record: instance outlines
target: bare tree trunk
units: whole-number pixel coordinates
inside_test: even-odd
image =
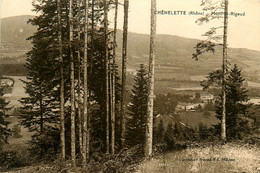
[[[112,59],[110,58],[107,60],[109,61],[108,64],[108,73],[109,89],[108,87],[109,93],[109,109],[110,123],[109,121],[111,130],[110,133],[110,139],[111,141],[110,140],[111,153],[112,155],[112,149],[113,151],[112,146],[112,112],[113,114],[112,109],[113,105],[112,100],[112,91],[113,93],[112,88]]]
[[[78,56],[79,66],[78,71],[79,69],[78,74],[78,123],[79,139],[80,152],[80,157],[81,159],[83,155],[82,150],[82,144],[83,146],[82,139],[82,117],[81,113],[82,114],[81,110],[82,106],[81,91],[81,64],[80,52],[78,52]]]
[[[87,119],[88,128],[87,135],[87,158],[89,158],[90,146],[89,148],[90,139],[91,125],[90,121],[91,117],[91,114],[88,114]],[[92,33],[91,31],[91,36],[93,40],[92,41],[94,40],[94,25],[95,21],[94,19],[94,15],[95,9],[94,11],[95,0],[92,0],[92,4],[91,5],[92,10],[91,14],[92,12],[91,21],[92,21],[91,25]],[[90,68],[90,73],[92,76],[93,72],[93,67],[94,51],[94,42],[92,42],[91,47],[91,51]],[[87,90],[89,91],[89,98],[91,98],[92,94],[91,90]]]
[[[65,161],[65,126],[64,115],[65,117],[64,108],[64,99],[64,77],[63,60],[62,35],[61,15],[61,0],[57,0],[57,5],[58,23],[58,28],[59,26],[58,33],[59,49],[59,53],[60,59],[59,57],[60,63],[60,136],[61,144],[60,142],[61,150],[61,156],[62,162]]]
[[[148,92],[149,90],[148,100],[147,119],[146,134],[146,138],[144,152],[146,157],[147,157],[151,156],[152,152],[152,148],[153,128],[153,117],[154,97],[154,76],[155,56],[156,45],[155,41],[156,37],[156,17],[155,13],[156,9],[156,0],[151,0],[151,24],[150,43],[150,47],[149,66],[149,86]]]
[[[109,125],[109,92],[109,73],[108,75],[109,71],[108,69],[109,64],[108,57],[108,47],[107,49],[108,43],[108,36],[107,38],[108,30],[108,1],[106,0],[104,0],[104,28],[105,46],[105,67],[106,85],[106,153],[108,154],[110,150],[110,144]]]
[[[78,125],[79,139],[79,143],[80,150],[79,152],[80,158],[81,160],[83,155],[82,146],[82,121],[81,108],[82,104],[81,85],[81,53],[81,49],[79,46],[77,54],[78,56]],[[80,26],[80,21],[79,19],[78,28],[78,41],[80,42],[81,27]],[[79,0],[77,1],[78,11],[78,16],[80,16],[81,2],[81,0]]]
[[[225,4],[224,19],[224,26],[223,43],[223,72],[222,89],[222,111],[221,128],[221,138],[224,143],[226,140],[226,82],[227,64],[227,34],[228,16],[228,0],[225,0]]]
[[[40,132],[43,133],[43,123],[44,125],[43,118],[43,105],[42,101],[43,101],[42,93],[42,89],[40,89]]]
[[[113,51],[113,61],[112,78],[111,82],[112,86],[112,91],[111,104],[112,102],[111,109],[111,152],[114,156],[115,150],[115,78],[116,74],[115,68],[116,50],[117,45],[116,40],[117,29],[117,25],[118,7],[118,0],[116,0],[115,3],[115,9],[114,26],[114,33],[113,42],[114,46]]]
[[[92,2],[91,6],[92,10],[91,13],[92,11],[91,18],[91,31],[92,29],[91,34],[92,39],[91,50],[91,55],[90,70],[91,73],[92,75],[93,67],[94,51],[94,35],[95,37],[94,28],[95,19],[94,16],[95,10],[94,8],[95,4],[95,0],[92,0]]]
[[[69,14],[70,30],[69,36],[70,44],[70,66],[71,70],[70,74],[71,86],[71,154],[72,166],[75,167],[76,165],[76,160],[75,137],[75,87],[74,70],[74,58],[72,45],[73,43],[73,0],[70,0]]]
[[[84,90],[83,103],[83,143],[83,161],[82,159],[83,166],[86,166],[86,158],[90,157],[89,156],[89,146],[88,127],[88,122],[87,124],[88,118],[88,87],[87,70],[87,66],[88,60],[87,62],[88,44],[88,0],[85,0],[85,17],[84,36],[84,52],[83,67],[84,71],[83,80],[84,84],[83,85]]]
[[[125,102],[126,84],[126,70],[127,52],[127,44],[128,26],[128,10],[129,2],[128,0],[124,0],[124,21],[123,32],[122,57],[122,83],[121,100],[121,147],[124,148],[125,144],[126,123],[125,112]]]

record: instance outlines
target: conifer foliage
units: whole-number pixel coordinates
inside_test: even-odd
[[[227,118],[226,119],[227,140],[234,139],[240,139],[244,136],[250,132],[248,112],[248,109],[251,105],[247,103],[248,99],[248,91],[243,85],[245,79],[242,75],[241,71],[237,65],[235,64],[232,68],[227,71],[226,84],[225,90],[226,94],[226,106],[225,106]],[[222,106],[223,94],[224,93],[220,92],[221,88],[221,80],[223,76],[223,72],[221,70],[217,70],[210,73],[206,80],[202,82],[202,86],[215,94],[217,98],[215,105],[216,116],[220,121],[222,117]],[[219,135],[221,130],[220,128],[220,124],[219,124],[214,127]]]
[[[142,63],[140,67],[137,72],[136,76],[134,80],[134,84],[130,98],[131,98],[131,100],[129,108],[129,118],[127,122],[127,129],[128,127],[127,134],[128,144],[131,146],[138,144],[140,144],[144,145],[145,141],[145,131],[146,123],[147,109],[148,89],[148,74],[146,69]]]
[[[157,128],[155,128],[155,130],[153,134],[154,134],[153,139],[154,143],[159,144],[165,143],[164,142],[164,135],[165,131],[163,121],[163,119],[161,118]]]
[[[7,143],[7,139],[10,134],[10,129],[8,129],[8,124],[10,123],[6,120],[7,116],[6,111],[9,109],[5,106],[7,106],[9,102],[6,101],[3,97],[4,93],[4,89],[3,86],[0,86],[0,153],[2,149],[2,148],[5,143]],[[2,78],[0,75],[0,83],[1,85],[1,80]]]
[[[106,148],[106,121],[105,106],[106,84],[107,82],[106,73],[114,72],[115,98],[115,116],[118,120],[119,88],[120,90],[118,68],[116,63],[110,69],[106,69],[106,66],[113,57],[113,50],[117,46],[111,46],[113,42],[112,37],[113,31],[108,30],[104,32],[104,1],[92,1],[91,6],[87,6],[84,2],[78,3],[67,0],[62,1],[48,0],[36,0],[34,6],[35,10],[40,14],[29,21],[29,23],[37,27],[37,31],[28,39],[32,41],[33,49],[27,53],[27,58],[26,67],[28,71],[27,80],[23,81],[25,84],[25,89],[28,96],[20,100],[23,106],[21,110],[22,118],[22,124],[34,132],[31,142],[34,153],[41,157],[48,153],[54,156],[59,153],[61,145],[62,149],[62,158],[73,156],[73,160],[77,160],[80,145],[83,137],[87,149],[86,152],[87,157],[94,152],[103,152]],[[86,132],[86,135],[82,135],[79,131],[79,117],[84,117],[85,126],[82,126],[82,132]],[[87,117],[84,113],[82,102],[83,90],[85,90],[85,109],[87,105]],[[63,117],[60,119],[61,114],[64,114],[64,127],[60,125]],[[111,1],[107,5],[107,10],[112,9]],[[117,141],[120,137],[117,131],[115,138]],[[89,21],[84,16],[87,16],[93,20]],[[65,134],[59,134],[62,132],[65,128]],[[107,132],[111,133],[111,126]],[[78,110],[81,106],[83,111]],[[61,109],[64,103],[64,110]],[[87,27],[90,23],[92,27]],[[75,89],[79,90],[75,94]],[[72,94],[76,97],[71,98]],[[70,116],[73,111],[73,117]],[[81,114],[83,116],[75,116]]]
[[[228,72],[227,79],[226,93],[227,98],[226,101],[226,116],[227,114],[226,120],[227,138],[229,139],[233,138],[237,139],[241,139],[244,135],[249,133],[249,127],[247,115],[247,109],[251,106],[245,103],[248,101],[247,89],[243,87],[243,83],[245,79],[242,76],[241,71],[236,64],[235,64],[232,69]],[[218,100],[216,107],[217,118],[220,119],[221,117],[222,106],[221,105],[221,100]],[[220,99],[222,96],[221,94]]]
[[[60,95],[59,88],[60,90],[60,71],[59,52],[58,31],[59,27],[57,25],[57,6],[55,1],[42,1],[35,1],[34,5],[35,11],[40,12],[42,14],[29,20],[29,23],[37,27],[38,27],[37,31],[28,39],[32,41],[32,50],[27,53],[26,66],[28,72],[27,79],[23,81],[25,84],[25,90],[28,96],[20,100],[23,106],[21,109],[21,113],[22,119],[21,124],[28,128],[35,134],[32,136],[31,145],[32,153],[40,157],[44,156],[48,153],[51,155],[55,154],[58,150],[59,146],[59,118],[58,114],[60,109],[59,105]],[[68,62],[68,47],[64,46],[64,64],[68,65],[63,67],[69,67]],[[66,82],[66,88],[69,88],[68,81],[69,77],[67,68],[64,68],[64,75]],[[61,27],[66,29],[67,25],[63,16]],[[65,6],[67,2],[62,2],[62,12],[66,11]],[[68,94],[66,94],[65,103],[68,99]],[[63,31],[62,36],[68,35]]]

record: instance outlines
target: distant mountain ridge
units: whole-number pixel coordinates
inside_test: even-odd
[[[26,52],[31,49],[31,42],[27,40],[26,39],[30,36],[36,31],[36,27],[31,25],[27,23],[29,19],[34,17],[35,16],[28,15],[24,15],[22,16],[17,16],[5,18],[0,19],[1,21],[1,44],[0,48],[1,52],[0,56],[17,56],[22,55]]]
[[[191,56],[194,51],[194,47],[200,40],[168,35],[163,35],[159,34],[157,37],[156,62],[156,66],[158,73],[162,73],[160,78],[173,78],[175,77],[170,75],[175,73],[193,75],[204,75],[213,70],[221,67],[222,48],[218,47],[215,54],[209,53],[202,56],[199,61],[192,60]],[[27,51],[31,49],[31,45],[30,41],[26,40],[30,35],[31,37],[37,28],[27,23],[28,19],[35,16],[18,16],[5,18],[1,19],[1,55],[0,57],[7,56],[13,57],[14,56],[24,55]],[[129,32],[128,37],[128,68],[134,70],[138,67],[140,63],[148,65],[149,45],[149,35],[133,33]],[[229,61],[232,63],[237,63],[245,71],[250,73],[253,72],[258,74],[260,65],[260,52],[258,51],[240,48],[228,48]],[[119,62],[118,63],[120,66],[120,62],[122,50],[122,31],[118,29],[117,36],[117,41],[118,45],[117,54]]]

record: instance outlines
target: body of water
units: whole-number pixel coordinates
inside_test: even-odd
[[[256,105],[260,105],[260,98],[252,98],[247,102],[255,104]]]
[[[25,80],[26,82],[26,76],[5,76],[13,79],[14,79],[15,82],[12,90],[12,93],[4,95],[4,96],[8,98],[7,100],[10,101],[9,105],[7,106],[12,107],[17,107],[21,106],[21,103],[19,101],[21,98],[29,96],[25,93],[25,88],[24,90],[25,84],[20,80]]]

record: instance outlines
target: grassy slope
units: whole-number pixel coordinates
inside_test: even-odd
[[[260,172],[260,148],[258,147],[246,145],[232,144],[230,144],[205,147],[193,148],[189,148],[184,150],[171,152],[162,155],[152,159],[150,161],[146,161],[139,165],[137,172],[140,173],[158,173],[162,172],[169,173],[186,173],[193,172],[210,173],[214,173],[239,172],[248,172],[246,173],[254,172],[252,173]],[[182,159],[198,159],[194,161],[186,161]],[[232,161],[225,161],[221,159],[223,158],[232,159]],[[205,161],[205,159],[211,159],[211,161]],[[214,158],[219,159],[219,161],[212,159]]]
[[[184,150],[169,152],[143,162],[136,166],[136,173],[198,173],[228,173],[232,172],[241,173],[256,173],[260,172],[260,148],[255,146],[238,144],[229,143],[225,145],[219,145],[204,147],[189,148]],[[50,165],[42,164],[15,169],[9,172],[12,173],[20,172],[27,173],[46,173],[44,172],[54,173],[59,172],[59,161]],[[69,172],[82,172],[82,170],[79,166],[73,169],[64,167],[63,168]],[[125,170],[132,170],[127,172],[133,172],[133,169],[127,169]],[[187,159],[195,159],[192,161],[187,161]],[[129,167],[133,168],[132,166]]]
[[[12,136],[11,135],[8,139],[8,142],[9,144],[4,145],[4,151],[18,151],[25,150],[28,146],[28,142],[33,134],[34,133],[28,132],[28,129],[21,126],[21,133],[22,137],[20,138],[15,138]],[[12,129],[15,124],[19,124],[19,119],[16,117],[14,116],[12,116],[6,119],[12,123],[9,126],[10,129]]]

